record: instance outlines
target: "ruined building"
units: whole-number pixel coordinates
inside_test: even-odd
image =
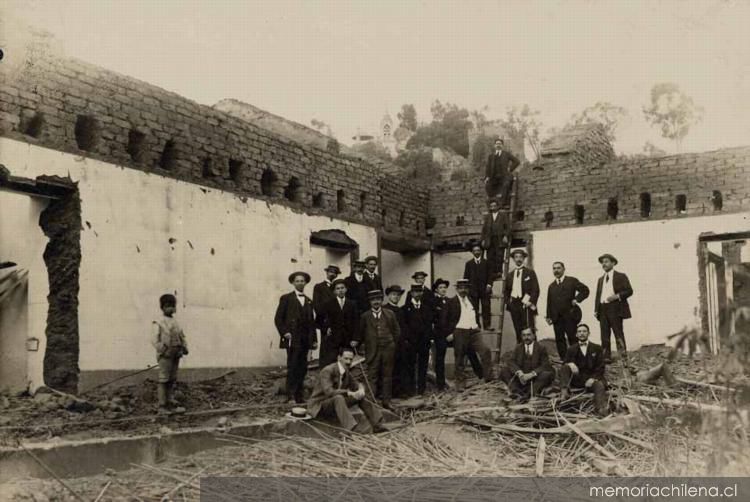
[[[4,67],[0,82],[0,162],[7,170],[0,173],[0,261],[11,260],[28,272],[28,286],[0,312],[0,389],[47,385],[72,392],[155,363],[148,340],[149,324],[158,313],[158,297],[165,292],[177,293],[179,317],[191,341],[191,354],[185,361],[186,375],[284,364],[272,318],[279,296],[288,290],[287,275],[293,269],[307,270],[319,281],[325,264],[339,264],[347,275],[353,256],[380,255],[384,283],[409,284],[412,271],[421,269],[454,282],[463,271],[466,243],[477,237],[486,203],[481,177],[425,188],[323,145],[297,142],[231,112],[198,104],[152,85],[52,52],[34,51]],[[734,278],[748,261],[748,209],[750,202],[750,147],[641,160],[618,160],[595,128],[575,131],[551,144],[540,162],[520,170],[514,242],[528,247],[543,288],[542,313],[553,260],[565,261],[569,272],[594,288],[601,269],[595,258],[604,251],[614,253],[634,284],[633,317],[626,330],[630,345],[664,342],[664,336],[691,322],[702,323],[718,347],[726,329],[721,311],[732,301]],[[584,319],[593,325],[593,297],[583,305]],[[542,321],[542,338],[552,333]]]

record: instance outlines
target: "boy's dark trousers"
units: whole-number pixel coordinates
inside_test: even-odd
[[[287,349],[287,374],[286,385],[287,395],[289,399],[294,399],[296,403],[304,403],[304,382],[307,371],[307,358],[308,350],[307,346],[297,344]]]

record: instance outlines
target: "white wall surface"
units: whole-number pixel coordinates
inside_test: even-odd
[[[604,273],[596,258],[606,252],[613,254],[620,262],[616,269],[627,274],[634,289],[634,295],[629,300],[634,318],[625,321],[625,335],[629,348],[635,349],[641,345],[666,342],[666,336],[678,331],[687,324],[700,322],[698,242],[699,235],[705,232],[722,233],[746,231],[750,228],[750,213],[639,222],[538,231],[533,233],[533,267],[537,272],[542,293],[539,304],[541,337],[554,336],[552,328],[542,321],[546,309],[547,286],[553,281],[552,261],[564,261],[568,275],[577,277],[591,289],[591,295],[583,304],[583,321],[592,326],[592,339],[598,343],[601,339],[598,323],[593,316],[594,300],[597,280]]]
[[[291,271],[299,269],[310,272],[315,283],[323,279],[323,269],[333,257],[312,248],[308,240],[312,231],[334,228],[344,230],[365,251],[377,249],[376,233],[373,228],[320,216],[309,216],[285,207],[251,199],[243,202],[235,195],[15,141],[0,138],[0,161],[15,175],[33,178],[41,174],[69,176],[79,183],[83,220],[79,318],[80,326],[80,369],[85,370],[141,368],[154,363],[154,353],[148,342],[149,324],[159,314],[158,297],[165,292],[178,293],[178,319],[186,331],[191,350],[184,367],[248,367],[285,364],[285,357],[279,346],[273,319],[279,296],[291,290],[286,278]],[[29,322],[44,329],[47,312],[40,309]],[[312,295],[312,283],[305,292]]]
[[[391,285],[400,285],[404,290],[408,291],[410,287],[414,282],[411,276],[417,271],[425,271],[428,275],[425,281],[426,285],[431,286],[433,278],[429,276],[430,272],[430,253],[416,254],[403,254],[385,249],[381,249],[381,261],[380,272],[382,275],[384,289]],[[401,304],[407,295],[403,294]]]

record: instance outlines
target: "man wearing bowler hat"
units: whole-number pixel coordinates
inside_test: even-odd
[[[351,275],[345,279],[347,290],[347,297],[353,301],[357,307],[359,315],[365,312],[369,309],[369,304],[367,294],[369,290],[364,276],[365,262],[361,260],[357,260],[353,262]]]
[[[299,271],[291,274],[288,279],[293,286],[293,291],[280,297],[274,320],[277,329],[280,336],[280,348],[285,349],[287,353],[287,373],[286,388],[288,398],[298,403],[304,403],[303,385],[307,369],[307,361],[308,351],[317,349],[317,340],[312,302],[304,293],[304,289],[311,279],[309,273]]]
[[[371,290],[367,295],[370,305],[370,309],[361,315],[359,328],[357,336],[364,346],[367,370],[367,387],[370,394],[374,399],[380,389],[383,407],[390,409],[392,393],[392,379],[396,344],[400,336],[400,327],[397,319],[391,310],[382,308],[383,298],[383,292],[379,290]]]
[[[403,314],[403,327],[402,338],[405,342],[404,349],[404,363],[401,367],[401,382],[407,394],[413,394],[415,385],[417,393],[421,395],[425,393],[429,354],[433,333],[433,306],[426,304],[423,300],[423,287],[414,284],[410,290],[411,298],[402,308]]]
[[[618,261],[613,255],[606,253],[599,257],[599,261],[604,271],[604,275],[598,279],[595,301],[595,317],[599,320],[601,332],[601,339],[605,362],[611,362],[611,333],[614,333],[618,353],[623,360],[627,362],[627,351],[623,327],[623,320],[631,318],[631,313],[627,298],[633,295],[633,290],[626,274],[613,270]]]
[[[410,277],[414,280],[414,284],[421,287],[423,292],[423,301],[428,305],[433,305],[434,301],[434,294],[432,290],[425,285],[427,273],[423,271],[417,271]],[[406,295],[405,304],[409,303],[412,297],[411,289]]]
[[[582,313],[579,304],[589,297],[589,288],[576,278],[566,274],[565,266],[561,261],[553,262],[553,274],[555,278],[548,288],[546,318],[546,322],[554,327],[557,351],[561,359],[565,357],[568,347],[577,343],[576,332],[578,323],[582,320]]]
[[[376,271],[378,264],[378,258],[375,256],[369,256],[364,259],[365,265],[364,277],[368,287],[368,291],[373,290],[383,290],[382,281],[380,275],[376,273]]]
[[[540,290],[536,274],[533,270],[525,266],[525,261],[528,255],[524,249],[520,248],[511,252],[516,268],[509,273],[505,285],[505,302],[511,316],[518,344],[522,343],[521,333],[527,328],[535,328],[534,318],[538,314],[536,305],[540,294]]]

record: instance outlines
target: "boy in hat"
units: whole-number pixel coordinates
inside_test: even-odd
[[[482,323],[485,330],[492,331],[491,320],[491,306],[490,308],[493,280],[494,278],[487,260],[483,256],[484,253],[479,243],[474,243],[471,247],[472,259],[468,260],[465,265],[464,274],[463,278],[470,280],[470,289],[469,296],[474,306],[475,310],[479,313],[481,306],[481,311]]]
[[[421,287],[423,292],[423,302],[428,305],[433,305],[434,295],[432,290],[425,285],[427,273],[423,271],[417,271],[411,276],[414,282],[414,284]],[[409,303],[412,295],[411,290],[406,294],[405,304]]]
[[[186,339],[182,329],[174,318],[176,310],[176,297],[170,293],[161,296],[159,301],[163,316],[152,322],[152,344],[155,348],[159,370],[157,392],[158,398],[159,414],[165,414],[171,411],[181,413],[185,411],[174,398],[174,390],[176,383],[180,358],[188,354]]]
[[[416,369],[416,392],[421,395],[425,393],[430,346],[433,338],[433,305],[427,305],[423,300],[423,286],[413,285],[410,292],[411,297],[402,308],[404,320],[402,337],[405,341],[401,379],[407,394],[414,394],[414,375]]]
[[[475,311],[468,297],[469,281],[465,279],[459,279],[456,285],[458,295],[447,301],[446,308],[446,323],[449,334],[447,340],[454,343],[456,389],[462,392],[464,385],[464,355],[470,353],[477,353],[481,359],[484,379],[489,383],[492,379],[492,373],[491,352],[481,339]]]
[[[536,305],[540,294],[540,290],[536,274],[533,270],[525,266],[524,263],[528,255],[525,250],[520,248],[512,251],[511,255],[517,268],[509,273],[505,285],[505,303],[511,315],[518,345],[522,342],[521,335],[522,331],[527,328],[534,328],[534,319],[537,314],[537,309]]]
[[[344,279],[337,279],[332,282],[334,295],[325,305],[322,313],[325,329],[321,331],[321,338],[319,360],[319,367],[324,367],[336,361],[341,347],[355,348],[357,344],[353,337],[358,327],[359,318],[357,309],[352,300],[346,298],[346,287]]]
[[[381,278],[376,272],[378,261],[377,257],[373,256],[369,256],[364,259],[365,265],[365,269],[364,276],[367,283],[368,291],[377,289],[381,290],[383,289],[382,282]]]
[[[361,260],[357,260],[353,262],[351,275],[344,280],[347,288],[347,297],[353,301],[357,307],[359,316],[370,308],[367,295],[369,290],[364,276],[365,262]]]
[[[489,212],[485,215],[481,235],[481,247],[487,250],[487,259],[489,266],[489,273],[492,281],[502,272],[502,267],[504,262],[505,250],[509,243],[509,238],[511,226],[507,212],[500,211],[500,202],[496,199],[489,200]]]
[[[607,414],[607,397],[606,392],[607,384],[604,376],[605,370],[605,362],[602,347],[588,340],[590,332],[588,325],[579,324],[576,335],[579,343],[569,347],[562,365],[560,369],[561,401],[565,401],[569,398],[571,386],[582,388],[594,393],[594,403],[597,414],[603,416]]]
[[[304,293],[304,288],[310,281],[310,275],[302,271],[292,273],[288,279],[293,286],[293,291],[280,297],[274,320],[278,332],[280,336],[280,348],[285,349],[287,353],[287,378],[286,385],[288,398],[298,403],[304,403],[304,381],[307,371],[307,361],[308,351],[317,349],[317,340],[312,302]]]
[[[518,166],[520,162],[511,152],[505,149],[503,138],[497,138],[495,142],[495,151],[488,156],[485,181],[487,196],[492,197],[498,196],[502,198],[504,204],[508,205],[512,180],[512,173]]]
[[[396,344],[400,336],[400,327],[397,319],[391,310],[382,308],[383,298],[383,292],[379,290],[373,290],[367,293],[371,308],[361,315],[358,334],[365,349],[367,372],[367,383],[373,399],[380,388],[383,407],[390,409],[392,393],[392,379]]]
[[[627,361],[627,351],[623,326],[623,320],[631,318],[630,306],[627,299],[633,295],[633,290],[626,274],[613,270],[618,261],[614,256],[608,253],[599,257],[599,261],[604,271],[604,275],[598,279],[595,301],[595,317],[600,321],[601,339],[605,362],[611,362],[611,334],[613,331],[618,352],[623,361]]]
[[[535,332],[530,328],[526,328],[522,333],[522,343],[517,345],[514,350],[511,358],[501,371],[500,378],[508,385],[511,395],[523,401],[540,394],[542,390],[552,383],[554,376],[546,348],[537,342]]]

